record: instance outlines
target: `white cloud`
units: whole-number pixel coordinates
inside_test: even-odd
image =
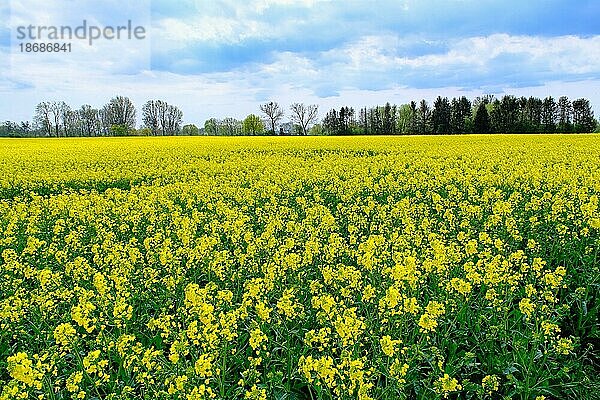
[[[392,35],[364,37],[339,49],[335,49],[326,53],[328,57],[338,59],[346,65],[363,68],[394,67],[398,68],[407,67],[417,68],[424,67],[441,67],[460,64],[475,67],[488,65],[501,56],[520,55],[526,58],[529,63],[540,62],[546,64],[549,71],[579,74],[584,73],[600,73],[600,35],[585,38],[576,36],[564,36],[547,38],[526,36],[513,36],[506,34],[494,34],[490,36],[466,38],[448,42],[449,50],[442,54],[431,54],[419,56],[402,55],[402,39]]]
[[[269,31],[266,25],[257,21],[250,20],[246,21],[240,21],[236,19],[224,17],[199,16],[184,21],[173,18],[166,18],[159,21],[153,26],[153,36],[159,40],[179,42],[179,46],[199,41],[215,43],[238,43],[246,39],[257,37],[265,37],[270,35],[264,33]]]
[[[182,18],[174,18],[168,17],[155,21],[153,29],[154,35],[158,41],[182,41],[188,43],[198,41],[216,43],[239,43],[252,38],[270,39],[281,38],[284,33],[304,24],[310,16],[294,17],[284,14],[272,20],[266,20],[263,14],[273,6],[296,6],[310,9],[321,3],[329,2],[332,0],[260,0],[246,1],[222,0],[217,2],[196,2],[196,13]]]

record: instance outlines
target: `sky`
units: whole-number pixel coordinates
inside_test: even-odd
[[[251,113],[260,114],[259,104],[274,100],[287,109],[292,102],[318,104],[321,118],[330,108],[346,105],[358,107],[389,103],[400,104],[423,98],[431,102],[439,95],[475,97],[484,94],[589,98],[596,113],[600,114],[600,2],[596,0],[507,0],[501,1],[477,0],[345,0],[177,0],[0,0],[0,120],[31,120],[37,103],[62,99],[75,109],[86,103],[99,108],[116,95],[128,96],[136,105],[140,122],[142,104],[151,99],[162,99],[184,111],[184,122],[202,126],[207,118],[242,118]],[[33,41],[18,38],[19,26],[81,26],[83,21],[101,28],[131,24],[147,30],[144,39],[97,39],[90,45],[88,40],[53,40],[72,44],[71,53],[26,53],[19,46]]]

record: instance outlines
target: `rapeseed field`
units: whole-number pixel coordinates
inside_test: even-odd
[[[600,247],[600,136],[491,135],[450,137],[373,137],[119,138],[0,140],[0,399],[530,399],[598,399]]]

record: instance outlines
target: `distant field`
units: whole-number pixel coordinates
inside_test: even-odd
[[[27,398],[62,399],[78,398],[363,399],[595,399],[600,391],[599,287],[600,283],[600,135],[477,135],[434,137],[211,137],[39,139],[0,139],[0,399]]]

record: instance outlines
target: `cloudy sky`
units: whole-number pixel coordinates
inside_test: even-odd
[[[85,103],[100,107],[116,94],[129,96],[139,109],[147,99],[163,99],[182,108],[185,122],[202,125],[207,118],[232,116],[240,119],[251,113],[258,113],[260,103],[272,99],[287,107],[292,102],[318,103],[322,116],[329,108],[350,105],[357,107],[381,104],[387,101],[398,104],[423,98],[432,101],[437,95],[474,97],[483,94],[588,97],[599,114],[600,110],[600,4],[597,0],[503,0],[391,0],[387,1],[265,0],[105,0],[3,0],[0,4],[0,120],[30,120],[36,103],[46,100],[64,100],[75,108]],[[127,20],[148,30],[144,40],[98,40],[90,46],[85,40],[73,40],[71,53],[45,54],[21,53],[17,30],[18,26],[79,26],[84,21],[102,27],[127,24]]]

